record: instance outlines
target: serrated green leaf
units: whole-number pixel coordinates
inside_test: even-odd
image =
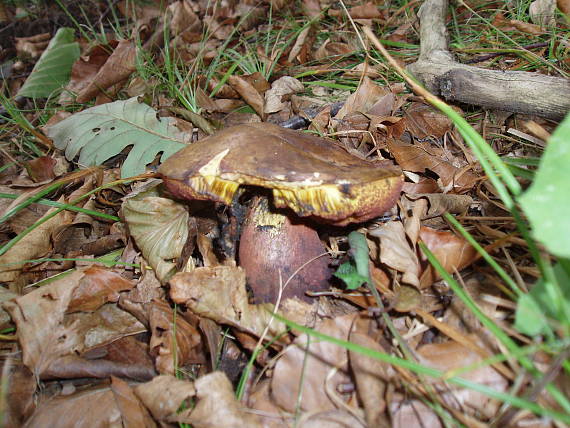
[[[60,28],[51,40],[39,59],[17,95],[20,96],[34,98],[43,98],[48,97],[65,86],[65,84],[69,81],[73,64],[80,57],[80,51],[79,44],[74,41],[74,30],[70,28]]]
[[[184,133],[177,128],[173,118],[158,118],[156,111],[147,105],[138,102],[137,97],[124,101],[118,101],[93,107],[79,112],[48,128],[47,135],[52,138],[56,147],[65,151],[66,158],[72,160],[80,153],[78,163],[83,166],[99,165],[119,153],[128,146],[133,146],[121,168],[121,176],[125,178],[143,173],[146,166],[153,161],[157,154],[162,152],[161,161],[166,160],[170,156],[186,146],[183,142]]]
[[[334,275],[346,283],[347,289],[353,290],[358,288],[368,281],[368,278],[363,276],[358,273],[355,265],[350,262],[345,262],[338,268]]]
[[[570,187],[568,179],[568,167],[570,163],[570,113],[557,128],[549,140],[533,182],[529,189],[518,199],[532,226],[534,237],[540,242],[553,254],[560,257],[570,258]]]

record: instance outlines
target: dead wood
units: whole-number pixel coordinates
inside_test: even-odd
[[[562,119],[570,109],[570,80],[565,78],[549,76],[533,72],[490,70],[458,63],[448,49],[448,35],[445,23],[448,5],[448,0],[427,0],[421,7],[418,14],[421,22],[420,35],[420,56],[418,61],[408,66],[408,70],[417,78],[433,93],[441,96],[446,100],[476,105],[486,108],[536,115],[555,120]]]

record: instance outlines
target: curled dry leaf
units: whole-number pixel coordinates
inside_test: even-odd
[[[482,361],[482,357],[475,352],[454,341],[444,343],[428,344],[418,349],[421,364],[447,372],[457,369],[474,366]],[[449,405],[471,415],[476,414],[483,414],[486,418],[490,418],[498,411],[500,403],[477,391],[466,389],[460,389],[446,385],[436,386],[436,389],[441,389],[440,393],[445,402]],[[507,380],[503,377],[492,367],[485,365],[463,373],[460,376],[475,383],[484,385],[500,392],[505,392],[508,386]]]
[[[285,97],[299,92],[303,91],[304,87],[302,83],[299,80],[289,76],[284,76],[273,82],[270,89],[265,92],[265,106],[264,110],[266,114],[278,112],[287,107],[287,103],[283,102]]]
[[[92,79],[77,95],[76,102],[80,103],[84,103],[90,100],[96,96],[101,92],[122,81],[129,77],[136,69],[136,45],[134,41],[128,40],[121,40],[115,48],[113,52],[99,69]]]
[[[39,258],[44,256],[51,250],[52,246],[51,238],[62,226],[71,222],[73,215],[66,211],[62,211],[36,228],[26,235],[15,245],[0,257],[0,282],[13,283],[19,278],[23,266],[22,261]],[[52,207],[42,218],[49,215],[57,209]],[[63,196],[58,202],[65,203]]]
[[[66,355],[84,350],[98,344],[124,336],[145,331],[144,327],[135,318],[113,305],[104,305],[93,313],[79,313],[66,315],[73,293],[85,275],[85,271],[80,269],[71,274],[9,302],[4,303],[4,307],[10,314],[17,327],[19,340],[22,351],[22,361],[38,377],[48,370],[53,362]]]
[[[72,103],[76,95],[82,92],[94,81],[95,77],[110,57],[109,47],[115,49],[119,41],[113,40],[106,45],[97,45],[90,49],[88,53],[76,60],[72,67],[71,78],[65,89],[60,96],[59,103],[64,105]]]
[[[435,255],[446,271],[452,273],[456,270],[461,270],[475,261],[478,257],[478,253],[464,238],[460,237],[449,231],[439,231],[423,226],[420,230],[420,238],[426,245],[431,252]],[[420,280],[421,288],[429,287],[434,281],[441,278],[430,264],[422,273]]]
[[[420,268],[419,261],[414,250],[411,247],[407,240],[403,225],[398,221],[391,221],[380,227],[369,232],[370,236],[379,238],[380,244],[380,251],[379,258],[381,262],[391,268],[403,273],[402,282],[418,287],[420,286],[419,276]]]
[[[180,421],[178,411],[184,404],[190,403],[196,392],[193,382],[178,379],[171,375],[160,375],[155,377],[149,382],[138,385],[133,389],[135,393],[151,413],[155,420],[164,423],[174,423]]]
[[[410,202],[412,206],[418,199],[425,198],[429,203],[428,211],[424,214],[429,218],[439,216],[445,213],[458,214],[464,214],[474,202],[472,197],[468,195],[447,194],[439,193],[410,193],[404,195]]]
[[[354,93],[350,95],[343,106],[336,115],[335,119],[339,120],[344,118],[348,113],[367,113],[373,105],[375,105],[381,98],[389,93],[389,91],[381,87],[375,83],[368,77],[365,76],[361,84]]]
[[[131,235],[145,258],[153,269],[157,278],[164,283],[173,273],[176,267],[176,261],[181,255],[188,233],[188,221],[189,215],[184,205],[176,202],[171,199],[159,197],[155,187],[128,199],[123,203],[121,210],[121,216],[125,219]]]
[[[171,290],[169,294],[175,303],[184,304],[197,315],[209,318],[223,324],[229,325],[259,337],[269,323],[272,317],[273,304],[252,305],[248,303],[245,272],[241,267],[220,266],[207,268],[197,268],[190,272],[178,273],[170,281]],[[313,315],[315,308],[295,299],[287,299],[280,308],[280,314],[301,324],[306,325]],[[286,330],[286,326],[274,319],[270,325],[269,336],[274,337]]]
[[[32,36],[19,38],[15,36],[15,48],[17,53],[20,58],[30,57],[34,59],[39,57],[47,47],[50,41],[51,37],[51,33],[43,33]]]
[[[150,352],[156,359],[156,367],[158,372],[162,374],[175,374],[176,366],[181,367],[193,363],[204,363],[204,357],[198,353],[196,349],[201,343],[201,338],[199,332],[182,317],[175,317],[172,309],[166,302],[160,301],[155,301],[149,304],[148,313],[148,319],[152,336],[150,342]],[[172,322],[175,318],[176,322]]]
[[[74,290],[66,312],[71,313],[81,311],[94,311],[107,302],[117,302],[119,298],[119,292],[132,289],[136,283],[126,279],[116,272],[97,266],[93,266],[86,269],[78,285]]]
[[[171,4],[168,9],[171,14],[170,29],[173,35],[178,36],[185,32],[199,32],[201,28],[201,23],[199,18],[193,10],[191,2],[187,0],[183,0]]]
[[[264,110],[264,98],[256,88],[242,76],[232,75],[228,78],[228,82],[231,86],[254,110],[263,120],[265,118],[266,114]]]
[[[399,166],[404,170],[423,173],[428,169],[436,173],[440,178],[444,187],[448,188],[457,193],[463,193],[473,188],[479,177],[469,170],[469,165],[462,168],[455,167],[452,162],[446,160],[446,155],[440,148],[432,146],[428,143],[417,142],[414,144],[399,143],[391,140],[387,140],[388,148],[396,160]]]
[[[431,106],[423,103],[419,103],[415,102],[405,111],[406,126],[411,135],[419,139],[423,139],[429,137],[442,138],[446,132],[450,131],[454,123],[448,117]]]
[[[336,409],[336,403],[330,397],[327,390],[338,391],[338,386],[349,381],[347,364],[348,356],[346,349],[324,340],[320,341],[304,334],[296,338],[294,342],[285,349],[276,363],[271,384],[271,396],[280,407],[289,412],[294,413],[299,403],[302,410],[311,412]],[[315,328],[318,332],[346,341],[354,318],[354,314],[325,320]],[[301,403],[296,402],[301,393],[303,398]],[[334,369],[338,370],[329,380],[329,376]]]
[[[194,382],[179,380],[173,376],[165,375],[155,377],[152,381],[135,387],[135,393],[150,411],[156,420],[163,423],[188,423],[197,428],[208,428],[261,427],[258,418],[245,412],[236,398],[231,384],[225,375],[220,372],[214,372],[200,378]],[[188,406],[193,399],[195,406]]]
[[[121,415],[122,425],[125,427],[138,427],[153,428],[157,426],[147,410],[142,404],[129,385],[124,381],[116,377],[111,377],[111,390],[114,396],[118,408]]]
[[[35,411],[31,417],[26,423],[26,427],[40,428],[47,427],[97,426],[122,426],[122,415],[116,400],[115,396],[109,387],[95,387],[71,395],[54,397],[39,403]]]
[[[373,427],[377,427],[386,425],[385,417],[386,403],[384,399],[386,392],[389,376],[390,366],[385,363],[357,352],[349,351],[349,359],[350,367],[354,376],[359,397],[362,402],[365,412],[365,416],[368,426]],[[374,329],[374,324],[362,318],[355,319],[354,328],[350,331],[349,341],[375,351],[384,352],[378,341],[371,336],[370,330]]]
[[[182,421],[189,423],[196,428],[229,428],[242,427],[261,428],[261,424],[257,416],[246,412],[242,407],[241,403],[237,400],[231,384],[225,374],[221,372],[213,372],[196,380],[194,383],[196,390],[197,403],[193,409],[184,411],[181,414]]]

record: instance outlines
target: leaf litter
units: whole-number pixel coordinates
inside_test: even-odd
[[[469,242],[446,221],[444,214],[452,213],[501,264],[512,269],[522,290],[534,282],[532,262],[510,216],[451,120],[393,79],[382,62],[363,54],[356,34],[340,24],[349,22],[344,9],[309,0],[297,11],[278,1],[269,6],[238,2],[215,8],[208,2],[180,0],[163,9],[156,4],[118,3],[112,13],[131,23],[131,31],[102,40],[80,38],[81,57],[61,63],[56,85],[30,92],[30,87],[47,78],[43,62],[78,46],[71,39],[61,48],[45,34],[16,39],[16,51],[27,54],[29,69],[38,61],[19,94],[32,98],[51,97],[45,105],[51,119],[33,111],[22,118],[33,126],[45,122],[44,133],[53,140],[54,149],[28,156],[2,150],[2,157],[16,166],[0,169],[0,189],[16,202],[0,199],[1,216],[16,208],[17,213],[0,227],[1,326],[4,392],[1,398],[7,426],[129,425],[150,427],[189,424],[194,427],[441,426],[446,418],[468,426],[484,426],[500,421],[555,426],[530,412],[502,411],[502,400],[445,381],[455,376],[502,394],[512,389],[519,367],[514,360],[485,360],[503,351],[502,345],[454,295],[419,247],[425,245],[487,315],[523,344],[531,344],[533,335],[549,332],[547,323],[529,326],[518,311],[513,330],[515,302]],[[150,175],[170,156],[221,128],[256,122],[297,123],[328,139],[320,141],[378,169],[400,168],[406,181],[396,201],[381,215],[353,225],[355,217],[335,225],[296,216],[273,205],[296,181],[276,172],[284,158],[265,163],[252,180],[226,169],[225,152],[204,154],[198,176],[206,183],[175,192]],[[264,303],[255,294],[244,248],[271,261],[276,249],[259,241],[240,247],[247,212],[257,197],[293,224],[302,224],[323,243],[321,257],[332,271],[357,258],[346,237],[355,228],[366,238],[369,281],[377,295],[364,286],[351,290],[331,274],[326,287],[302,290],[302,300],[285,292],[292,276],[310,277],[317,264],[296,238],[286,244],[295,257],[274,264],[282,267],[264,280],[278,298]],[[351,19],[362,25],[386,26],[385,39],[402,52],[401,64],[415,61],[419,48],[412,17],[418,12],[414,2],[400,8],[350,2],[346,4]],[[525,117],[506,126],[497,118],[479,114],[473,122],[482,130],[495,128],[494,148],[505,156],[537,157],[541,149],[527,143],[515,144],[506,129],[546,139],[555,126],[537,117]],[[497,14],[492,23],[503,31],[516,31],[538,36],[560,22],[552,14],[554,2],[534,2],[529,11],[531,23]],[[442,373],[440,379],[371,357],[371,351],[405,358]],[[45,189],[46,200],[80,205],[82,213],[34,203],[22,208],[21,202]],[[53,190],[47,187],[77,167],[100,167]],[[304,182],[304,187],[327,180],[318,169],[320,162],[330,162],[324,151],[313,159],[314,176]],[[268,215],[257,226],[272,240],[285,241]],[[519,396],[551,404],[549,396],[525,383]],[[336,339],[337,343],[290,328],[285,319]],[[266,156],[268,144],[260,139],[242,157]],[[29,140],[9,122],[3,131],[12,143]],[[352,196],[360,183],[351,175],[341,191]],[[567,389],[567,372],[553,370],[552,379]],[[550,354],[541,353],[544,371],[556,367]],[[288,144],[290,154],[300,171],[305,160]],[[309,198],[299,210],[310,212],[318,202]],[[528,316],[537,317],[535,306],[523,300]],[[23,77],[11,76],[11,88],[22,87]],[[338,345],[339,340],[361,346],[360,350]],[[556,309],[545,299],[549,316],[556,317]],[[535,288],[540,300],[545,292],[542,284]],[[259,138],[252,132],[235,138]],[[134,182],[128,178],[148,172]]]

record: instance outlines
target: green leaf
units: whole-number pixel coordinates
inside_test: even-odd
[[[48,97],[56,91],[61,89],[69,80],[74,62],[80,57],[80,51],[79,44],[74,41],[74,30],[70,28],[60,28],[52,39],[34,67],[31,73],[20,90],[17,95],[20,96],[34,98],[43,98]]]
[[[348,290],[353,290],[358,288],[368,281],[368,278],[363,276],[358,273],[355,265],[350,262],[345,262],[338,268],[334,275],[345,282]]]
[[[560,257],[570,258],[570,187],[568,179],[568,168],[570,164],[570,115],[567,115],[563,122],[559,125],[549,140],[533,182],[529,189],[518,199],[532,226],[534,237],[540,242],[553,254]]]
[[[540,279],[533,287],[528,294],[523,295],[519,298],[515,318],[515,328],[522,333],[531,336],[535,336],[539,334],[545,334],[548,330],[548,319],[556,320],[560,323],[564,324],[570,322],[565,315],[570,307],[570,277],[564,268],[563,263],[558,263],[553,269],[556,278],[561,287],[562,295],[562,300],[553,300],[553,296],[549,292],[547,283],[544,279]]]
[[[176,127],[174,119],[170,118],[158,118],[156,111],[147,105],[138,102],[137,97],[124,101],[118,101],[93,107],[75,114],[48,128],[47,135],[52,138],[56,147],[65,150],[66,159],[72,160],[80,153],[78,163],[83,166],[99,165],[112,157],[117,155],[128,146],[132,147],[121,169],[121,176],[125,178],[143,173],[147,164],[151,163],[157,155],[162,152],[161,161],[166,160],[170,156],[186,146],[183,142],[184,133]]]

